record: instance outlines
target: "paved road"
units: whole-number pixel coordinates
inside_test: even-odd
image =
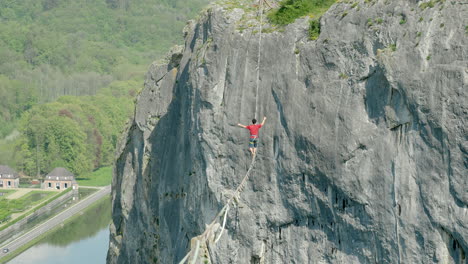
[[[82,211],[93,203],[100,199],[106,195],[110,194],[111,187],[110,185],[103,188],[91,195],[69,208],[43,223],[39,225],[30,231],[16,239],[12,241],[7,244],[1,246],[0,258],[12,253],[19,248],[32,240],[56,227],[74,215]],[[5,253],[2,250],[8,248],[9,252]]]

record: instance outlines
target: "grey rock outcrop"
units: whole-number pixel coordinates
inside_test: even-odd
[[[228,213],[227,232],[209,252],[213,263],[468,263],[468,34],[468,1],[431,1],[433,7],[424,8],[423,2],[415,0],[373,1],[338,2],[320,19],[321,33],[317,41],[308,40],[308,20],[300,19],[283,30],[262,34],[260,87],[256,96],[256,73],[258,49],[258,27],[238,29],[246,10],[213,5],[198,20],[187,25],[185,47],[174,50],[165,63],[155,63],[150,67],[144,89],[138,98],[134,120],[120,146],[113,184],[113,218],[108,263],[177,263],[189,250],[191,238],[203,232],[240,182],[250,163],[247,147],[248,132],[233,124],[246,123],[255,115],[269,117],[261,131],[259,152],[253,173],[236,207]]]

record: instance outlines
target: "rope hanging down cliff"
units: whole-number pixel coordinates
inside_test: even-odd
[[[240,198],[240,195],[244,188],[246,183],[250,176],[256,161],[256,155],[254,154],[250,165],[244,177],[234,193],[214,219],[206,228],[202,234],[196,237],[192,238],[190,247],[191,249],[179,263],[180,264],[184,264],[187,260],[191,259],[191,264],[195,264],[200,254],[200,249],[208,251],[209,245],[211,244],[215,244],[220,240],[225,228],[228,212],[232,203]],[[256,72],[257,70],[255,105],[255,111],[254,116],[257,117],[258,103],[258,92],[260,84],[261,47],[263,19],[263,5],[266,0],[259,0],[260,4],[259,5],[260,20],[259,31],[258,54],[258,58]],[[204,252],[207,254],[201,254],[207,258],[207,262],[211,263],[209,256],[210,256],[209,252]],[[221,228],[216,238],[214,237],[219,228]],[[222,226],[217,222],[222,218]]]
[[[207,226],[204,232],[200,235],[191,239],[191,249],[188,253],[178,264],[184,264],[188,259],[192,259],[191,263],[197,263],[196,261],[198,258],[200,250],[200,247],[206,247],[210,244],[217,243],[221,237],[223,233],[225,226],[228,212],[230,208],[230,204],[239,199],[240,198],[240,194],[245,186],[246,183],[250,176],[256,161],[256,155],[252,156],[252,161],[246,174],[241,182],[232,196],[225,205],[216,216],[214,220]],[[221,229],[218,234],[217,238],[215,240],[215,235],[216,231],[221,227],[217,222],[222,217],[223,219]]]
[[[259,0],[260,2],[259,8],[260,10],[260,17],[259,34],[258,53],[257,63],[256,90],[256,94],[255,109],[254,118],[257,119],[258,96],[258,92],[260,83],[260,75],[261,55],[261,45],[263,25],[263,6],[264,0]]]

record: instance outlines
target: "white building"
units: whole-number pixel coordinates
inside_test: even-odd
[[[0,188],[18,188],[19,186],[19,177],[17,173],[11,168],[8,166],[4,165],[0,165]]]

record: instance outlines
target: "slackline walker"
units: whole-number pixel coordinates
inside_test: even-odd
[[[252,154],[252,158],[251,163],[244,177],[234,193],[224,206],[219,212],[214,219],[206,228],[202,234],[191,239],[190,246],[190,250],[178,264],[183,264],[187,262],[191,264],[196,264],[199,258],[205,258],[206,263],[211,263],[209,248],[210,245],[215,244],[219,241],[224,231],[227,219],[227,215],[231,205],[235,206],[234,202],[240,200],[240,195],[244,188],[250,176],[256,161],[256,151],[258,136],[258,130],[265,124],[266,116],[260,125],[256,125],[256,121],[258,106],[258,92],[260,84],[261,49],[263,18],[263,6],[264,2],[271,7],[266,0],[259,0],[259,9],[260,17],[258,51],[258,58],[256,70],[257,71],[256,82],[256,87],[255,110],[253,122],[253,126],[245,126],[238,124],[240,126],[249,129],[251,134],[249,145],[249,148]],[[222,219],[223,221],[217,222]]]

